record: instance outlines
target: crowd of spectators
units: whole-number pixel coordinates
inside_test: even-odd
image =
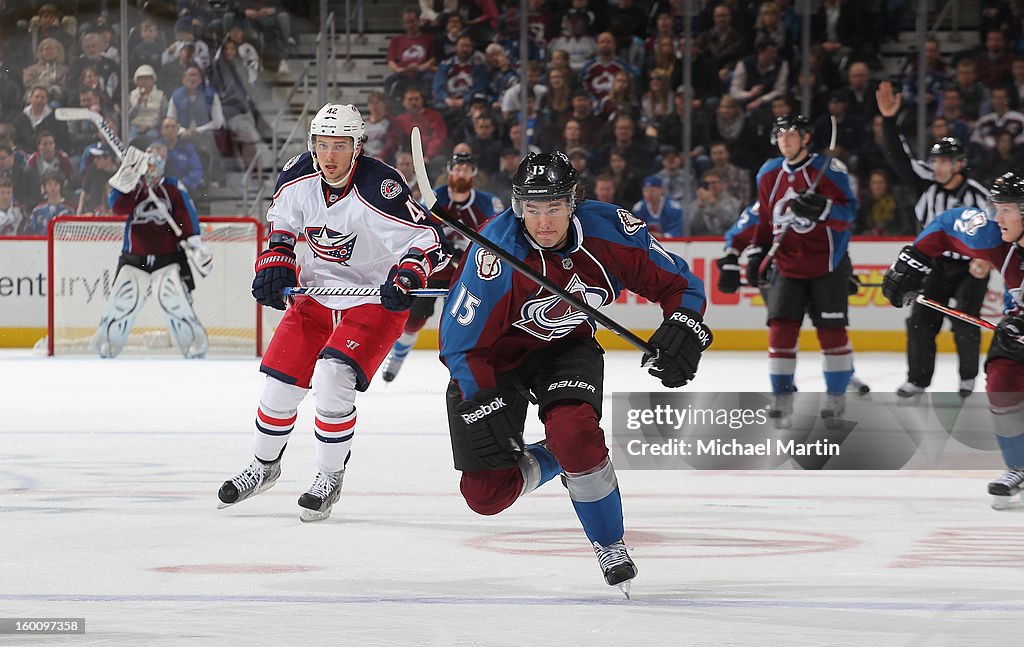
[[[239,0],[226,3],[227,11],[213,11],[208,0],[152,2],[129,24],[127,54],[120,52],[121,30],[106,13],[70,4],[36,4],[29,0],[0,3],[0,235],[45,235],[49,219],[67,213],[108,214],[106,180],[114,173],[119,162],[90,121],[58,121],[53,113],[59,107],[82,107],[97,112],[128,143],[143,149],[157,140],[168,148],[167,173],[181,179],[201,208],[208,190],[226,182],[225,160],[236,159],[239,170],[251,163],[268,127],[256,107],[269,70],[280,76],[289,74],[288,54],[295,43],[290,12],[277,0]],[[123,56],[130,72],[128,102],[121,104]],[[123,111],[128,122],[128,131],[120,134]]]

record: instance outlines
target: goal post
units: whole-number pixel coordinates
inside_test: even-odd
[[[86,354],[111,290],[125,233],[125,218],[115,217],[62,216],[51,221],[48,233],[48,332],[45,344],[47,355]],[[200,228],[204,243],[213,255],[213,272],[205,278],[193,269],[196,288],[192,293],[194,311],[210,336],[207,356],[260,356],[263,348],[262,310],[251,296],[252,269],[263,245],[263,228],[258,220],[248,217],[201,217]],[[151,286],[149,297],[136,319],[123,354],[144,355],[174,355],[180,352],[168,333],[164,316],[152,291],[157,286]]]

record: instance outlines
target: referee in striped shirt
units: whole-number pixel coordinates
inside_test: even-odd
[[[990,210],[989,193],[984,186],[966,176],[966,151],[963,143],[953,137],[944,137],[932,145],[926,161],[914,159],[898,133],[896,117],[900,107],[900,96],[894,93],[890,82],[881,82],[875,96],[883,119],[884,145],[887,159],[902,183],[920,195],[915,207],[919,230],[944,211],[961,206]],[[953,252],[948,252],[933,261],[933,269],[924,282],[922,292],[926,297],[945,304],[952,298],[956,299],[958,309],[975,316],[979,315],[987,289],[990,265],[982,259],[971,259]],[[944,316],[938,312],[915,303],[907,322],[907,350],[908,368],[907,381],[896,390],[898,396],[910,398],[924,391],[931,383],[935,364],[936,346],[935,339],[942,325]],[[979,368],[980,329],[966,322],[951,320],[960,373],[959,394],[964,399],[973,392]]]

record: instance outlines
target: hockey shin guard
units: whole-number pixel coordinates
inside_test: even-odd
[[[112,358],[117,356],[124,348],[136,317],[145,303],[152,278],[149,273],[130,265],[122,265],[115,278],[110,297],[106,305],[96,332],[89,346],[90,351],[98,353],[102,358]]]

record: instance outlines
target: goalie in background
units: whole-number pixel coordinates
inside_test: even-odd
[[[165,316],[170,336],[186,358],[203,357],[208,347],[207,334],[192,307],[191,292],[195,286],[188,260],[192,261],[202,276],[207,276],[212,268],[212,257],[202,242],[196,210],[185,188],[177,179],[163,176],[167,151],[163,144],[153,144],[145,152],[130,146],[118,170],[109,181],[112,190],[107,200],[114,215],[127,217],[125,236],[111,293],[89,349],[103,357],[116,357],[124,348],[135,318],[152,290]]]

